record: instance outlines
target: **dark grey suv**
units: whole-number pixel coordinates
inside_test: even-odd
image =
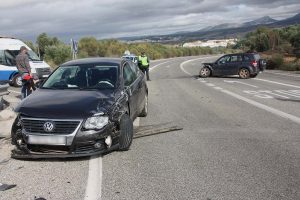
[[[225,55],[216,60],[215,62],[211,63],[202,63],[203,65],[201,69],[200,68],[199,76],[201,77],[218,76],[235,75],[239,75],[240,78],[244,79],[252,77],[257,77],[258,73],[264,70],[266,66],[266,61],[263,59],[261,59],[260,55],[256,53],[240,53],[238,54],[231,54]]]

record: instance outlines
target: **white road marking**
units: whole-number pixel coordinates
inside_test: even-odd
[[[262,93],[266,93],[274,96],[278,96],[286,99],[289,99],[289,97],[278,94],[275,93],[269,90],[259,90],[258,92]]]
[[[101,200],[101,196],[102,178],[102,157],[100,156],[92,156],[89,161],[89,167],[88,180],[85,193],[85,196],[84,200]]]
[[[219,87],[214,87],[214,89],[219,90],[223,90],[223,88]]]
[[[8,90],[8,92],[19,94],[21,94],[21,92],[12,90]]]
[[[259,87],[251,84],[250,84],[239,81],[236,81],[224,80],[224,82],[229,83],[237,83],[245,85],[256,88],[257,88]]]
[[[138,116],[134,121],[133,123],[134,127],[138,127],[140,122],[140,118]]]
[[[195,60],[200,60],[204,59],[209,58],[219,57],[219,55],[217,56],[210,56],[204,57],[193,59],[188,60],[181,63],[180,66],[181,70],[185,73],[191,76],[194,76],[192,74],[188,72],[184,69],[184,65],[190,62],[197,61]]]
[[[250,99],[246,98],[235,93],[231,92],[227,90],[220,90],[220,91],[238,99],[248,103],[254,106],[269,112],[281,117],[288,119],[299,124],[300,124],[300,118],[296,116],[289,114],[274,108],[268,106]]]
[[[211,83],[206,83],[207,86],[211,87],[215,87],[215,85]]]
[[[160,66],[161,65],[165,64],[171,61],[168,61],[155,65],[148,70],[151,71]]]
[[[256,78],[252,79],[255,80],[267,82],[276,84],[281,85],[282,85],[295,88],[300,88],[300,86],[288,84],[274,81],[263,79]]]
[[[170,65],[167,65],[166,68],[170,68]]]
[[[290,120],[299,124],[300,124],[300,118],[296,116],[289,114],[274,108],[268,106],[263,104],[247,98],[232,92],[224,89],[220,90],[218,90],[229,95],[240,100],[250,104],[254,106],[269,112],[273,114]],[[180,67],[183,72],[192,76],[191,74],[184,69],[184,65],[189,62],[191,62],[194,60],[188,60],[190,61],[186,61],[180,64]],[[261,80],[266,81],[263,79],[258,79]],[[297,85],[296,87],[298,87]]]
[[[266,73],[274,74],[279,75],[287,76],[294,77],[300,77],[300,76],[292,74],[281,73],[275,72],[266,71]]]
[[[289,91],[279,90],[275,90],[276,92],[287,95],[294,97],[300,98],[300,95],[298,95],[295,93]]]

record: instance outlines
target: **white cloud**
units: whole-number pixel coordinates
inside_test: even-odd
[[[42,0],[11,0],[0,3],[1,10],[0,15],[0,35],[9,35],[27,39],[33,39],[39,34],[43,32],[66,39],[73,37],[79,37],[87,35],[101,38],[153,34],[161,34],[179,31],[192,30],[198,30],[207,26],[216,25],[222,23],[235,23],[249,21],[267,15],[276,18],[284,18],[296,14],[299,10],[300,4],[299,0],[255,0],[251,1],[235,0],[225,0],[221,1],[213,0],[180,0],[176,1],[170,0],[141,0],[137,1],[131,0]]]

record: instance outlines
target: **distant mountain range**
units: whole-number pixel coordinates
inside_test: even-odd
[[[164,43],[181,43],[190,41],[201,40],[217,39],[232,38],[243,37],[247,33],[256,29],[261,26],[274,27],[283,27],[296,24],[300,24],[300,13],[292,17],[282,20],[275,20],[268,16],[265,16],[258,19],[240,24],[234,23],[228,23],[220,24],[216,26],[210,26],[200,30],[196,31],[183,31],[172,34],[164,35],[147,36],[135,37],[129,37],[119,38],[119,39],[130,42],[139,41],[146,41]]]

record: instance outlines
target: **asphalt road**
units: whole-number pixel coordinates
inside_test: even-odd
[[[132,200],[153,199],[166,199],[233,200],[238,199],[245,200],[249,199],[296,200],[300,198],[300,74],[276,71],[272,71],[260,74],[254,79],[242,80],[236,77],[215,77],[203,79],[197,77],[200,63],[215,60],[210,56],[201,57],[179,58],[167,60],[156,61],[152,63],[151,77],[152,81],[148,82],[149,92],[149,112],[148,117],[136,120],[135,124],[144,129],[163,125],[174,124],[184,127],[182,131],[172,132],[136,139],[128,152],[114,152],[102,157],[78,159],[27,161],[10,160],[0,165],[0,183],[17,184],[15,188],[0,193],[0,200],[19,199],[33,199],[38,196],[47,199],[87,199],[128,199]]]

